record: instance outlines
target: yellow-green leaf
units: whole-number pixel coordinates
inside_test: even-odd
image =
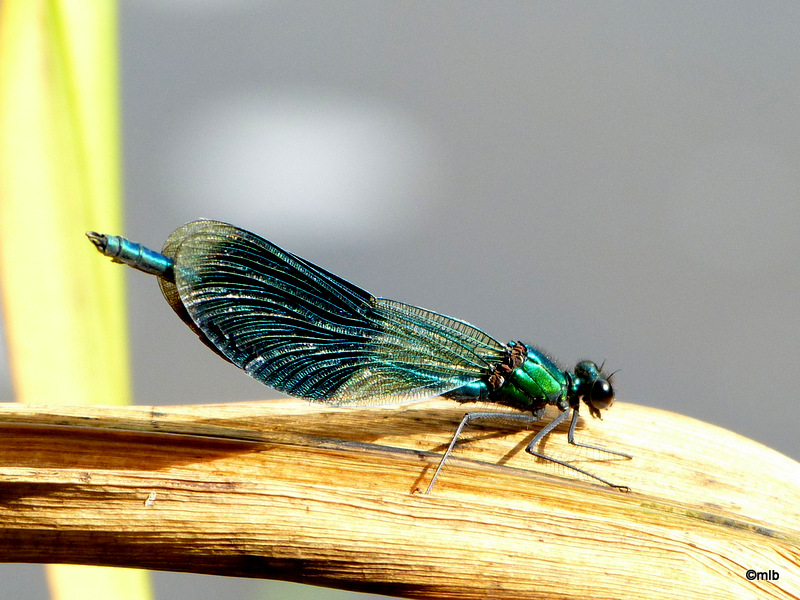
[[[4,0],[0,5],[0,282],[7,343],[15,395],[18,401],[44,403],[127,403],[130,397],[123,273],[99,258],[84,236],[86,229],[121,231],[121,210],[117,62],[116,4],[108,0]],[[144,599],[150,596],[146,572],[54,566],[47,572],[54,599]]]

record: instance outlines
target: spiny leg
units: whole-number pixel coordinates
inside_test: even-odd
[[[574,434],[577,421],[578,413],[576,410],[570,424],[568,435],[568,442],[576,446],[588,448],[604,452],[629,459],[633,458],[632,456],[621,452],[610,450],[602,447],[576,442],[574,439]],[[618,487],[617,485],[612,487]]]
[[[535,436],[526,449],[531,454],[535,456],[555,463],[574,470],[601,482],[611,487],[624,491],[629,491],[628,486],[616,485],[589,472],[564,461],[549,456],[537,451],[534,449],[542,439],[565,420],[571,411],[568,409],[557,416],[549,423]],[[577,421],[579,415],[578,411],[573,411],[568,438],[569,443],[575,445],[589,448],[629,458],[633,458],[625,454],[586,444],[578,443],[574,441],[574,431]]]
[[[475,412],[465,414],[455,432],[447,449],[443,455],[431,480],[428,487],[424,493],[426,496],[430,493],[438,476],[442,469],[447,459],[452,452],[457,441],[463,429],[469,423],[481,419],[487,419],[519,421],[529,424],[538,421],[544,413],[544,409],[532,414],[518,413],[477,412]]]

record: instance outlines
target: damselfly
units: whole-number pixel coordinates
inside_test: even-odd
[[[157,276],[163,294],[178,316],[215,352],[261,382],[294,396],[331,404],[408,402],[440,395],[459,402],[494,402],[517,412],[471,412],[464,415],[427,488],[428,494],[467,423],[495,419],[516,421],[524,425],[543,418],[547,405],[554,405],[562,412],[537,433],[525,450],[535,456],[557,463],[621,490],[627,490],[574,465],[539,452],[537,444],[572,413],[567,441],[572,444],[627,458],[626,454],[574,441],[574,433],[582,400],[594,418],[615,401],[610,379],[593,361],[579,361],[573,371],[559,369],[544,353],[518,340],[503,344],[468,323],[415,306],[376,297],[329,272],[243,229],[217,221],[199,220],[184,225],[170,235],[160,254],[122,237],[89,232],[87,236],[103,254],[118,262]]]

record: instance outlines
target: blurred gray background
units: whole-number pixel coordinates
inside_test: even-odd
[[[203,215],[247,228],[381,296],[402,300],[470,321],[501,340],[521,339],[543,348],[568,367],[584,356],[621,370],[614,380],[618,399],[679,412],[731,429],[799,459],[797,366],[800,362],[800,4],[795,2],[613,3],[513,2],[269,2],[253,0],[123,0],[120,11],[127,236],[157,248],[178,225]],[[235,401],[277,396],[207,350],[164,303],[154,279],[129,273],[135,399],[146,404]],[[287,584],[157,572],[154,577],[157,599],[353,598],[359,595]],[[1,598],[46,599],[40,567],[3,565]],[[5,369],[0,379],[4,400],[12,397]]]

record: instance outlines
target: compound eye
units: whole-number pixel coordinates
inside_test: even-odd
[[[606,379],[598,379],[593,382],[589,396],[591,405],[597,409],[606,409],[612,405],[614,401],[614,393],[611,385]]]

